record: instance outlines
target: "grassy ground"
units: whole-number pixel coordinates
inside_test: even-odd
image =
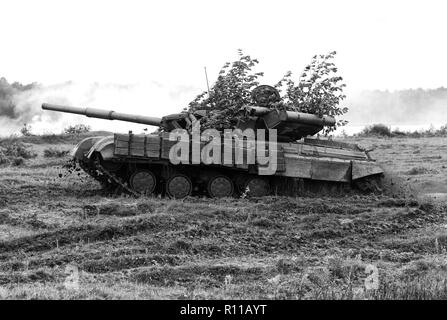
[[[387,170],[393,174],[407,181],[407,184],[423,194],[431,194],[434,196],[442,197],[443,193],[447,193],[447,137],[431,137],[429,138],[347,138],[348,142],[353,142],[369,148],[376,147],[374,151],[370,153],[373,158],[378,160],[383,166]]]
[[[113,197],[103,194],[98,184],[82,173],[59,177],[66,158],[43,158],[44,149],[68,149],[75,141],[67,138],[41,141],[36,138],[26,142],[39,155],[20,166],[0,166],[0,298],[101,299],[180,299],[184,298],[227,299],[275,298],[296,299],[328,298],[343,299],[366,299],[389,298],[408,299],[447,298],[447,226],[444,197],[446,191],[447,170],[444,165],[446,154],[445,139],[437,138],[403,139],[347,138],[368,147],[377,145],[372,155],[393,173],[410,186],[422,192],[417,198],[391,198],[387,196],[305,197],[270,197],[263,199],[223,199],[219,200],[194,198],[178,201],[168,199]]]

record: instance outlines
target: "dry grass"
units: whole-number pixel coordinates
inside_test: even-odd
[[[375,145],[376,149],[370,153],[373,158],[378,160],[387,170],[407,181],[406,183],[415,189],[425,193],[433,194],[436,193],[447,193],[447,148],[446,139],[442,137],[420,138],[352,138],[345,138],[348,141],[361,144],[369,149]]]

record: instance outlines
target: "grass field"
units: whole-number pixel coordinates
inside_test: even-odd
[[[447,176],[447,147],[445,138],[345,138],[367,147],[376,146],[372,154],[400,183],[420,193],[417,197],[405,197],[347,195],[343,197],[268,197],[264,199],[212,199],[192,198],[181,201],[153,198],[112,197],[103,193],[97,183],[82,173],[59,177],[67,158],[43,158],[44,149],[69,150],[77,139],[53,138],[43,140],[36,138],[24,141],[39,155],[19,166],[5,165],[0,166],[0,297],[8,299],[135,299],[181,299],[185,298],[226,299],[327,299],[418,299],[447,298],[447,227],[446,214]]]

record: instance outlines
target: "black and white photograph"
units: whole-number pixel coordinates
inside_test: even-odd
[[[1,17],[0,80],[0,300],[143,300],[156,306],[159,300],[175,301],[173,305],[165,304],[166,318],[229,319],[237,315],[260,319],[273,313],[277,299],[296,304],[300,300],[447,300],[447,3],[435,0],[335,0],[301,1],[131,0],[0,0]]]

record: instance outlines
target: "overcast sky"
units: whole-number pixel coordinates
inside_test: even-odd
[[[36,81],[49,86],[70,80],[85,85],[97,82],[101,84],[130,84],[146,88],[144,102],[139,95],[137,106],[128,107],[133,111],[147,108],[145,113],[157,115],[178,111],[180,105],[185,103],[206,87],[203,67],[207,66],[210,80],[214,80],[224,62],[234,59],[238,48],[260,60],[259,68],[266,72],[265,83],[275,83],[288,69],[299,73],[314,54],[336,50],[338,54],[336,62],[349,90],[374,89],[434,88],[447,85],[446,1],[378,1],[258,1],[157,1],[41,0],[37,1],[1,0],[1,29],[0,74],[10,81],[31,82]],[[151,95],[163,97],[156,101],[157,107],[150,103]],[[123,109],[126,102],[118,100],[116,109]]]

